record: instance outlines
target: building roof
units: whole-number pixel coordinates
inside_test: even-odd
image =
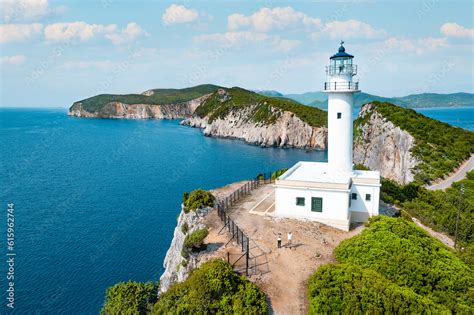
[[[337,53],[330,57],[330,59],[341,58],[353,58],[354,56],[349,54],[345,52],[345,49],[343,45],[344,43],[345,42],[341,41],[341,45],[338,50],[338,53]]]

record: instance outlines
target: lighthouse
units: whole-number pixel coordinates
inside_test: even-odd
[[[354,56],[346,53],[342,40],[337,53],[330,57],[330,63],[326,68],[327,80],[324,84],[324,90],[328,95],[328,157],[329,167],[331,171],[352,173],[353,167],[353,96],[355,92],[359,92],[358,83],[353,81],[353,77],[357,74],[357,66],[353,64],[353,60]]]
[[[353,62],[354,56],[346,52],[342,40],[338,51],[329,58],[330,62],[326,69],[327,80],[324,84],[323,91],[328,94],[328,162],[300,161],[279,177],[275,182],[274,206],[275,210],[273,215],[277,217],[317,221],[348,232],[352,223],[365,222],[371,217],[379,214],[380,178],[380,173],[376,171],[354,170],[353,163],[353,113],[354,93],[359,92],[359,83],[353,80],[357,73],[357,67]]]

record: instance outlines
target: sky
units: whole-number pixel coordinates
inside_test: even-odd
[[[276,90],[283,93],[300,93],[321,90],[326,77],[324,67],[344,39],[346,51],[355,56],[354,63],[358,65],[360,88],[365,92],[388,97],[430,92],[441,93],[474,92],[474,10],[472,1],[450,1],[432,0],[410,1],[285,1],[265,0],[243,1],[147,1],[91,0],[73,1],[35,0],[0,0],[0,93],[0,107],[69,107],[74,102],[101,93],[139,93],[152,88],[180,88],[209,83],[228,87],[237,86],[254,90]]]

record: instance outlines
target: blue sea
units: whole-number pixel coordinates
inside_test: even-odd
[[[66,109],[0,109],[0,200],[4,221],[0,225],[2,256],[0,266],[1,314],[12,313],[7,307],[6,219],[7,203],[14,203],[15,226],[14,267],[15,313],[58,314],[97,314],[103,302],[106,288],[118,282],[131,279],[137,281],[158,280],[163,271],[162,262],[171,240],[180,206],[182,193],[200,187],[207,189],[221,186],[235,181],[252,178],[257,174],[290,166],[300,160],[325,161],[327,152],[309,152],[293,149],[262,148],[245,144],[241,141],[203,137],[200,130],[179,125],[179,121],[78,119],[66,116]],[[423,114],[473,130],[474,108],[462,109],[420,110]]]

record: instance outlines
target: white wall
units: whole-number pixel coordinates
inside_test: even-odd
[[[351,172],[353,167],[352,153],[353,145],[353,122],[352,117],[353,93],[332,93],[328,93],[328,160],[329,166],[333,171]],[[337,113],[341,113],[341,118],[337,119]]]
[[[306,219],[320,222],[340,229],[347,230],[349,229],[350,214],[349,209],[349,192],[342,190],[325,190],[305,188],[300,188],[278,187],[275,188],[275,215],[280,217]],[[323,198],[323,207],[322,212],[315,212],[311,211],[311,197],[318,197]],[[296,197],[305,197],[305,206],[296,206]]]
[[[360,222],[358,218],[366,218],[374,216],[379,214],[379,199],[380,187],[378,186],[369,185],[353,184],[351,190],[350,198],[352,197],[352,193],[357,193],[357,200],[351,199],[351,203],[350,210],[353,214],[352,217],[352,221],[356,222]],[[366,201],[366,194],[371,194],[371,201]]]

